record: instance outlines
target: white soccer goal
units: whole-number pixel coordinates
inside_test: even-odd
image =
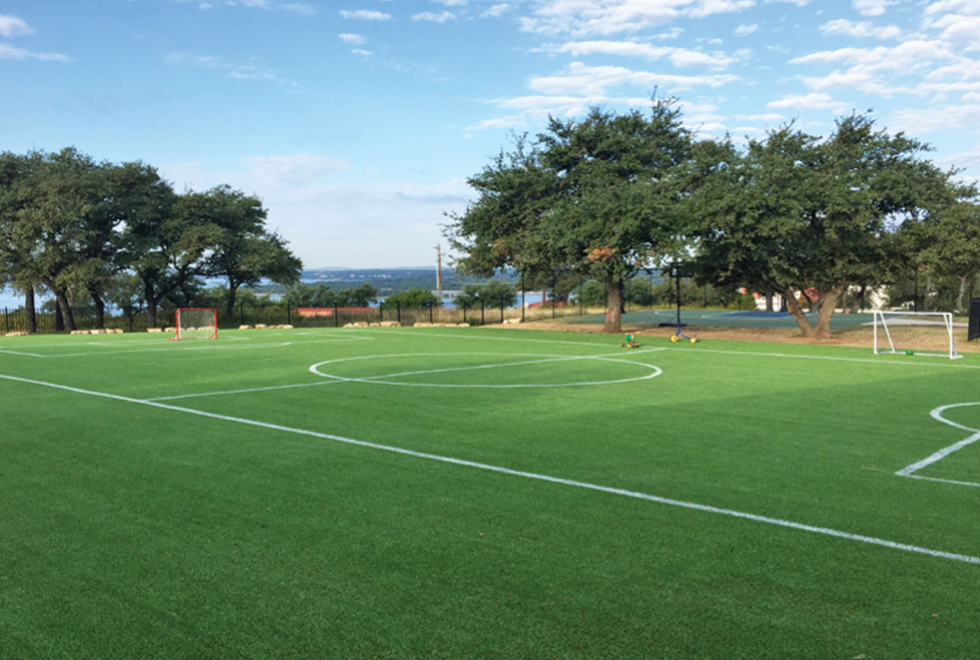
[[[888,353],[945,357],[955,359],[961,357],[956,351],[953,334],[953,315],[947,312],[908,312],[874,311],[874,354]]]
[[[173,340],[206,339],[217,339],[217,319],[216,310],[211,308],[181,308],[176,310],[176,334]]]

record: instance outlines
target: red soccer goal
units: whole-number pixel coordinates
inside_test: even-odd
[[[178,308],[176,312],[176,334],[173,340],[206,339],[217,339],[217,317],[216,310],[212,308]]]

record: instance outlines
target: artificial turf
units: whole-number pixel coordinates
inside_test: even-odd
[[[869,349],[718,342],[672,345],[665,339],[644,340],[640,349],[620,349],[619,337],[484,329],[332,329],[222,332],[217,341],[173,342],[148,335],[0,339],[0,658],[976,658],[980,627],[980,443],[968,446],[921,470],[937,482],[896,476],[896,471],[978,432],[980,406],[964,406],[945,413],[959,428],[929,416],[939,406],[980,401],[980,359],[874,357]]]

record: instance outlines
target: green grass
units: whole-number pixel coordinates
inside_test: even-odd
[[[947,409],[947,425],[929,416],[938,406],[979,401],[980,358],[875,357],[866,349],[705,341],[695,345],[645,338],[639,350],[622,349],[618,337],[473,328],[222,332],[217,341],[175,343],[150,335],[0,338],[0,658],[700,658],[937,658],[976,658],[980,627],[980,498],[980,467],[980,441],[915,473],[941,481],[904,478],[894,473],[980,430],[980,405]],[[913,547],[906,549],[821,533],[812,527]],[[963,556],[959,559],[917,552],[915,548]]]

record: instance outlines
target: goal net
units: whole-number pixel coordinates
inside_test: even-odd
[[[216,310],[209,308],[181,308],[176,310],[176,331],[175,340],[206,339],[217,339],[217,325]]]
[[[953,318],[950,312],[900,312],[874,311],[874,354],[886,353],[945,357],[955,359],[960,357],[956,351],[953,334]]]

